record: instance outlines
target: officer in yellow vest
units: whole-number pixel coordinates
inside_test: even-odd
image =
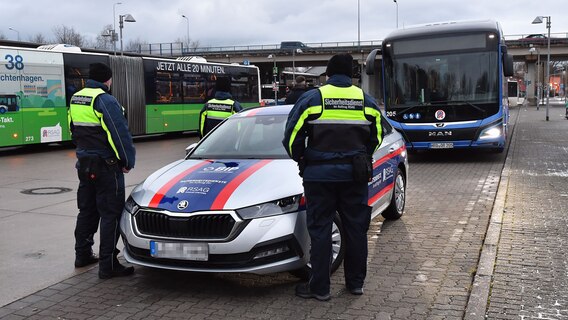
[[[75,267],[82,267],[99,262],[99,278],[104,279],[119,276],[126,276],[134,273],[134,268],[121,265],[116,257],[119,251],[116,247],[119,236],[119,222],[125,202],[125,190],[124,173],[128,173],[135,165],[135,150],[122,107],[114,97],[109,93],[112,82],[112,70],[104,63],[92,63],[90,67],[86,87],[74,94],[70,101],[69,118],[73,142],[76,146],[77,165],[79,184],[77,195],[78,213],[75,231]],[[92,252],[93,238],[100,222],[100,244],[98,257]]]
[[[233,99],[230,93],[231,84],[230,82],[230,78],[226,77],[217,77],[215,87],[216,91],[213,99],[209,100],[204,106],[200,112],[199,121],[199,133],[201,137],[205,136],[210,131],[221,122],[233,114],[242,110],[241,104]]]
[[[311,241],[310,261],[312,272],[309,282],[296,286],[296,295],[303,298],[314,298],[321,301],[330,300],[330,264],[332,252],[332,224],[335,213],[340,213],[344,230],[346,249],[344,260],[345,282],[347,290],[354,295],[363,295],[363,287],[366,274],[367,252],[367,232],[370,224],[371,208],[367,205],[368,197],[368,183],[372,174],[371,157],[382,141],[383,133],[381,122],[382,118],[376,100],[352,84],[353,57],[348,54],[337,54],[329,60],[326,71],[327,84],[318,89],[306,92],[299,98],[288,116],[283,143],[291,158],[299,163],[307,204],[307,226]]]

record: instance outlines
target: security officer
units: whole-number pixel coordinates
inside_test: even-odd
[[[372,174],[371,157],[382,141],[381,115],[376,101],[357,87],[352,85],[352,78],[353,57],[348,54],[337,54],[329,60],[326,71],[328,83],[317,90],[308,91],[301,96],[289,113],[283,143],[291,158],[298,162],[303,182],[307,204],[307,226],[311,241],[310,261],[312,272],[309,282],[296,286],[296,295],[305,298],[314,298],[321,301],[330,300],[330,263],[332,259],[332,243],[331,236],[333,219],[336,212],[340,214],[344,230],[346,249],[344,264],[346,286],[349,292],[356,295],[363,295],[363,287],[366,274],[367,250],[367,232],[370,224],[371,208],[368,204],[368,183]]]
[[[214,98],[209,100],[204,106],[200,112],[199,121],[199,133],[201,137],[205,136],[210,131],[221,122],[233,114],[241,111],[242,108],[238,101],[233,100],[230,91],[231,85],[229,77],[218,77],[216,81],[216,90]]]
[[[135,150],[122,107],[109,92],[112,82],[112,70],[104,63],[92,63],[90,67],[86,87],[73,95],[70,102],[69,116],[72,139],[76,147],[77,165],[79,184],[77,195],[77,202],[79,210],[75,231],[75,267],[83,267],[99,261],[99,278],[104,279],[119,276],[126,276],[134,273],[134,268],[121,265],[117,258],[119,251],[116,247],[119,235],[119,222],[124,205],[125,197],[124,173],[128,173],[135,165]],[[99,251],[100,259],[92,253],[93,235],[97,230],[100,221],[100,244]]]

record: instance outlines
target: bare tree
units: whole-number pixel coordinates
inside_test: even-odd
[[[113,26],[110,24],[106,24],[97,36],[96,39],[95,47],[93,48],[107,50],[113,50],[112,35],[113,30],[112,32]]]
[[[85,40],[82,35],[75,31],[73,27],[68,27],[64,25],[56,26],[52,29],[55,36],[55,42],[58,43],[69,44],[81,47],[84,45]]]
[[[41,33],[37,33],[36,35],[32,36],[30,36],[29,41],[33,43],[41,44],[45,44],[49,42],[45,36]]]

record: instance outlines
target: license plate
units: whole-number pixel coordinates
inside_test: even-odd
[[[152,257],[160,258],[181,259],[185,260],[204,261],[208,261],[208,245],[205,243],[192,243],[170,242],[164,242],[150,241],[150,253]]]
[[[454,144],[452,143],[444,143],[432,142],[430,146],[431,149],[449,149],[454,148]]]

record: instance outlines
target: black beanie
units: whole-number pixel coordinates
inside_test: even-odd
[[[332,57],[328,62],[326,70],[326,74],[329,78],[333,75],[338,74],[346,75],[352,78],[353,58],[350,54],[346,53],[337,54]]]
[[[102,63],[93,63],[88,67],[90,67],[89,72],[89,78],[96,81],[103,83],[109,80],[112,76],[112,71],[106,64]]]
[[[231,82],[230,84],[230,79],[227,77],[218,77],[216,81],[216,90],[219,91],[230,92]]]

